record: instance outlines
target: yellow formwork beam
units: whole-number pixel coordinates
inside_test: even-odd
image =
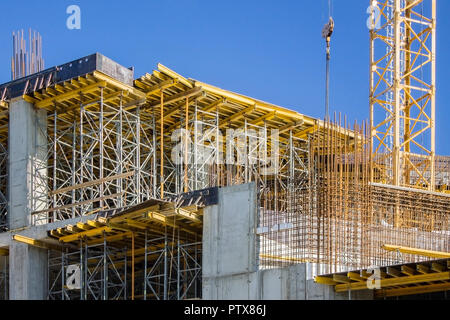
[[[280,256],[264,254],[260,254],[260,258],[267,259],[277,260],[294,262],[301,263],[303,263],[310,262],[310,261],[306,259],[290,257],[286,256]]]
[[[141,99],[145,99],[147,95],[143,92],[131,86],[127,85],[122,82],[104,74],[98,71],[94,71],[93,74],[94,77],[101,80],[103,82],[110,84],[115,87],[121,89],[119,90],[127,91],[130,93],[134,94],[136,96]]]
[[[8,256],[9,254],[9,249],[5,248],[0,248],[0,256]]]
[[[89,85],[80,89],[73,90],[62,94],[57,95],[53,97],[47,98],[43,100],[34,103],[37,108],[46,108],[52,106],[56,102],[60,102],[66,100],[68,100],[74,98],[79,98],[81,92],[82,93],[88,93],[96,90],[100,88],[101,87],[106,87],[107,83],[106,81],[99,81],[99,82]]]
[[[338,284],[338,282],[336,282],[332,279],[328,277],[320,276],[316,276],[314,279],[315,282],[321,284],[333,286]]]
[[[347,275],[348,278],[354,281],[358,281],[363,282],[368,280],[360,276],[360,274],[353,272],[348,272]]]
[[[96,236],[101,235],[104,233],[108,233],[113,231],[113,228],[105,226],[105,227],[98,228],[82,232],[77,233],[70,235],[64,236],[59,238],[59,241],[64,242],[72,242],[84,237],[92,237]]]
[[[193,84],[185,78],[174,71],[170,69],[159,63],[158,66],[157,65],[159,71],[175,79],[179,82],[185,85],[190,88],[193,88]]]
[[[450,253],[446,252],[434,251],[415,248],[406,247],[393,245],[386,244],[382,246],[382,248],[388,251],[398,251],[402,253],[408,254],[425,256],[439,259],[444,258],[450,258]]]
[[[49,244],[42,241],[31,238],[25,236],[19,235],[13,235],[13,240],[30,245],[36,247],[46,249],[56,249],[56,250],[60,249],[60,247],[56,245]]]
[[[300,120],[304,120],[308,124],[313,124],[314,120],[311,118],[306,118],[301,114],[297,112],[275,105],[262,101],[254,99],[226,90],[204,83],[199,81],[195,81],[195,86],[201,87],[206,91],[211,93],[225,98],[245,105],[254,106],[258,109],[264,110],[269,112],[276,111],[278,115],[284,116],[295,119]]]
[[[440,273],[435,273],[418,275],[401,277],[384,279],[379,280],[381,288],[405,285],[414,284],[425,283],[423,282],[443,281],[450,280],[450,272],[442,272]],[[343,284],[339,284],[335,286],[335,292],[345,292],[351,290],[361,290],[368,289],[366,282],[353,282],[355,283]]]
[[[450,290],[450,282],[440,283],[413,287],[401,288],[388,289],[378,290],[375,293],[377,297],[385,297],[400,296],[420,294],[429,293],[435,292],[446,291]]]

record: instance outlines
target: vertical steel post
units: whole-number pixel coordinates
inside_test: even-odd
[[[103,92],[104,88],[100,86],[100,104],[99,125],[99,154],[99,179],[103,179],[104,173],[104,121],[104,117]],[[104,184],[103,181],[100,185],[100,197],[101,199],[104,195]],[[103,206],[103,200],[99,200],[99,207],[102,208]]]
[[[167,273],[168,269],[168,253],[167,251],[168,247],[167,230],[167,226],[165,227],[164,244],[164,300],[167,300],[168,296],[168,277]]]
[[[144,261],[144,300],[147,300],[147,287],[148,283],[147,274],[147,267],[148,269],[147,263],[148,265],[147,258],[148,245],[147,234],[147,229],[145,232],[145,236]]]
[[[107,250],[106,235],[107,234],[103,233],[103,300],[108,300],[108,280],[109,282],[108,275],[108,271],[107,254]]]

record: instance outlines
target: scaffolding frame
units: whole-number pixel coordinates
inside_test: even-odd
[[[201,254],[202,243],[185,239],[180,239],[180,234],[179,230],[173,232],[177,233],[167,234],[167,228],[165,234],[161,237],[151,238],[146,231],[145,238],[144,263],[144,277],[143,300],[151,298],[158,300],[173,300],[196,299],[201,298]],[[152,263],[148,262],[151,256]]]
[[[154,183],[156,179],[154,138],[154,123],[152,114],[142,113],[138,105],[124,105],[123,100],[126,94],[123,90],[112,93],[117,100],[113,103],[109,103],[112,95],[103,87],[99,85],[97,98],[87,98],[80,95],[79,111],[73,110],[73,114],[55,106],[52,115],[48,112],[47,121],[37,121],[38,129],[46,141],[38,146],[41,156],[33,161],[32,197],[33,224],[40,224],[78,217],[101,210],[131,206],[142,202],[155,196]]]
[[[59,253],[49,251],[48,265],[49,277],[49,287],[48,300],[127,300],[127,247],[117,249],[107,242],[107,237],[103,236],[103,243],[91,244],[85,240],[81,239],[78,250],[72,251],[66,250]],[[71,286],[71,281],[77,277],[78,283]]]

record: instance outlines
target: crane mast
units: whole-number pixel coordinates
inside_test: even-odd
[[[370,113],[372,156],[371,181],[376,182],[435,191],[435,117],[436,71],[435,67],[436,37],[436,0],[379,0],[371,1],[370,36]]]

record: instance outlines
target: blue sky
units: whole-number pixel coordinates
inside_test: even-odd
[[[193,0],[148,0],[144,1],[90,0],[53,0],[41,1],[23,0],[19,1],[2,1],[0,17],[0,84],[10,80],[11,35],[12,30],[34,28],[43,36],[44,55],[46,67],[63,63],[96,52],[100,52],[126,66],[134,66],[136,77],[153,70],[159,62],[186,76],[299,111],[314,117],[324,117],[324,42],[321,36],[321,30],[328,18],[327,0],[243,0],[239,1]],[[330,110],[345,113],[352,120],[368,119],[369,35],[366,25],[368,0],[334,0],[333,11],[336,27],[332,45],[331,80],[331,97]],[[450,92],[446,77],[450,72],[450,42],[448,36],[450,21],[445,16],[450,10],[450,0],[438,0],[437,61],[437,153],[450,155],[450,144],[447,137],[450,114],[447,102],[450,98]],[[82,30],[67,30],[66,25],[66,8],[72,4],[80,5],[82,13]]]

